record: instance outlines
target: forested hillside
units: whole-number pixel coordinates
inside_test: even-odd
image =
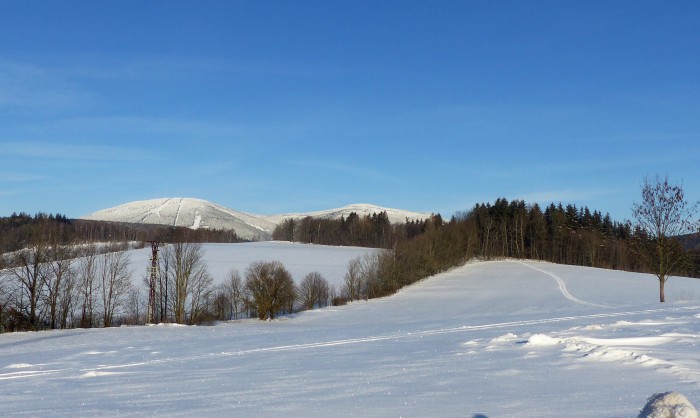
[[[551,204],[543,209],[537,204],[530,205],[520,200],[508,201],[502,198],[492,203],[478,204],[470,210],[456,214],[447,222],[439,214],[423,221],[411,221],[398,225],[391,225],[383,214],[361,217],[351,214],[347,219],[325,220],[306,218],[300,221],[286,220],[275,231],[273,238],[316,244],[372,246],[389,250],[376,260],[371,268],[366,266],[365,270],[374,270],[373,274],[366,274],[364,290],[360,298],[377,297],[391,294],[404,286],[453,267],[473,258],[489,259],[507,257],[533,259],[565,264],[633,271],[647,271],[635,252],[634,241],[642,238],[639,231],[635,231],[631,223],[615,221],[607,214],[584,207],[578,208],[574,205]],[[699,256],[675,273],[693,277],[700,273]],[[686,249],[698,255],[696,247]]]

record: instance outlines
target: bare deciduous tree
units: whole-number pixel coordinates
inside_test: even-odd
[[[220,292],[225,301],[221,301],[221,303],[225,303],[226,309],[225,319],[240,319],[245,309],[246,302],[245,300],[244,283],[238,270],[234,268],[228,272],[227,279],[220,287]]]
[[[133,286],[129,292],[126,304],[126,322],[131,325],[141,325],[145,323],[145,319],[144,314],[147,301],[144,300],[141,289]]]
[[[329,283],[319,272],[311,272],[303,278],[299,285],[298,294],[303,308],[309,310],[319,307],[327,306],[329,297]]]
[[[347,270],[344,279],[343,287],[342,291],[343,295],[351,301],[358,300],[361,298],[362,283],[361,268],[361,257],[359,256],[354,258],[348,262]]]
[[[201,321],[207,311],[211,296],[213,279],[212,278],[205,269],[202,274],[197,274],[190,279],[189,292],[189,306],[188,319],[190,324],[194,324]]]
[[[95,326],[95,309],[98,291],[97,274],[97,248],[93,245],[89,245],[83,255],[78,262],[78,271],[77,275],[79,300],[81,312],[79,327],[87,328]]]
[[[171,301],[169,297],[171,291],[170,288],[169,279],[171,274],[170,267],[170,261],[171,257],[168,256],[169,248],[165,247],[162,255],[159,259],[156,286],[156,297],[157,305],[155,308],[154,317],[153,319],[159,322],[169,321],[169,314],[171,307]],[[143,280],[147,288],[150,288],[150,279],[147,277]]]
[[[225,284],[220,284],[214,289],[211,303],[211,307],[215,320],[224,321],[232,319],[232,311],[231,304],[227,296],[227,293],[225,289]]]
[[[387,254],[379,251],[375,251],[365,254],[360,260],[361,294],[364,299],[379,297],[383,294],[383,290],[384,282],[381,274],[384,262],[386,262]]]
[[[74,272],[72,265],[72,259],[73,253],[71,249],[57,244],[52,244],[49,251],[51,260],[47,265],[46,273],[43,278],[43,285],[46,289],[44,302],[45,308],[48,312],[48,320],[50,328],[54,329],[59,328],[65,328],[65,321],[61,319],[68,315],[61,312],[64,309],[70,309],[70,303],[72,299],[73,278]]]
[[[75,302],[77,293],[77,273],[73,263],[68,263],[68,267],[64,274],[59,290],[57,306],[58,317],[57,319],[59,327],[63,329],[74,326],[73,322],[75,306]]]
[[[671,274],[684,266],[689,259],[689,254],[682,247],[676,237],[690,232],[695,228],[693,218],[697,209],[697,204],[692,205],[687,202],[681,185],[670,184],[668,177],[661,178],[657,176],[653,181],[646,177],[642,186],[642,201],[633,205],[633,213],[637,223],[637,227],[640,232],[637,244],[637,251],[644,263],[657,277],[659,281],[659,292],[660,302],[665,302],[665,284]]]
[[[211,290],[212,279],[208,272],[203,259],[201,244],[179,242],[166,247],[164,253],[165,262],[168,266],[167,279],[169,290],[171,294],[173,316],[176,323],[191,323],[196,322],[198,316],[202,311]]]
[[[238,270],[234,268],[229,271],[226,281],[218,285],[214,293],[213,301],[213,308],[215,317],[219,320],[224,320],[239,319],[245,307],[244,290],[243,282]]]
[[[98,260],[98,275],[102,308],[102,319],[104,327],[109,327],[113,325],[114,316],[116,312],[123,307],[132,288],[131,276],[129,270],[129,259],[127,254],[122,251],[117,251],[101,255]]]
[[[31,329],[38,329],[40,324],[39,305],[47,272],[49,258],[48,251],[48,247],[42,242],[37,242],[34,246],[19,251],[14,254],[11,264],[18,267],[9,270],[16,280],[17,288],[14,293],[15,305],[22,313],[26,315]]]

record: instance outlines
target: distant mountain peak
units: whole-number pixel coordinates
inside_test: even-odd
[[[84,217],[85,219],[120,222],[180,226],[195,229],[201,228],[212,229],[233,229],[240,238],[264,240],[270,239],[275,224],[261,217],[233,210],[202,199],[186,198],[161,198],[149,200],[137,201],[98,211]]]
[[[267,218],[278,224],[284,220],[290,218],[303,218],[309,216],[316,218],[335,219],[339,219],[341,216],[347,218],[351,213],[355,213],[361,217],[368,216],[377,213],[386,212],[391,223],[403,223],[407,220],[417,220],[429,218],[431,214],[414,212],[398,209],[382,207],[376,205],[364,203],[345,205],[344,207],[305,213],[291,213],[268,216]]]
[[[233,229],[240,238],[252,240],[270,240],[275,227],[285,219],[310,217],[332,219],[337,219],[342,216],[346,217],[354,212],[361,217],[375,213],[386,212],[390,222],[397,223],[428,218],[429,214],[382,207],[365,203],[348,205],[340,208],[304,213],[293,213],[267,216],[251,214],[234,210],[202,199],[173,197],[136,201],[105,209],[86,215],[82,219],[118,222],[179,226],[195,229],[201,228],[212,229]]]

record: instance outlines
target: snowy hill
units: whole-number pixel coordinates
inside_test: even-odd
[[[300,219],[309,216],[316,218],[329,219],[339,219],[343,217],[347,218],[353,212],[361,217],[370,216],[375,213],[386,212],[390,223],[405,223],[406,219],[413,220],[419,220],[429,218],[430,214],[408,211],[399,209],[387,208],[369,204],[353,204],[341,208],[331,209],[320,211],[305,213],[297,213],[283,214],[268,216],[267,219],[277,224],[288,218]]]
[[[390,221],[394,223],[405,222],[406,218],[415,220],[427,218],[429,214],[419,213],[364,204],[349,205],[345,207],[316,212],[275,215],[270,216],[245,213],[224,207],[201,199],[183,198],[163,198],[128,203],[115,207],[98,211],[84,217],[82,219],[94,220],[179,226],[191,228],[226,229],[234,229],[239,237],[251,240],[269,240],[276,225],[288,218],[303,218],[307,216],[336,219],[354,212],[361,216],[386,211]]]
[[[610,417],[636,417],[651,395],[672,390],[682,393],[696,406],[700,403],[700,280],[674,277],[667,283],[670,303],[658,304],[656,279],[650,275],[527,261],[494,261],[472,263],[419,282],[391,297],[314,310],[273,321],[243,320],[208,326],[150,326],[0,334],[0,380],[7,380],[2,387],[2,415],[13,416],[256,416],[311,416]],[[329,258],[329,247],[276,243],[230,244],[230,254],[255,260],[278,256],[278,251],[295,251],[290,259],[313,270],[318,260]],[[227,245],[206,245],[208,262],[228,260]],[[249,246],[248,255],[242,255],[241,246]]]
[[[262,217],[233,210],[204,200],[187,198],[165,198],[132,202],[115,207],[98,211],[84,217],[82,219],[121,222],[180,226],[196,229],[200,228],[219,229],[234,229],[238,236],[245,239],[268,240],[276,225]]]

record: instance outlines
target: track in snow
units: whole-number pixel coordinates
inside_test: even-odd
[[[392,340],[407,339],[426,336],[494,329],[546,324],[585,319],[595,319],[628,316],[653,313],[665,312],[696,311],[700,310],[700,306],[690,306],[692,307],[664,308],[634,311],[592,314],[586,315],[515,321],[478,325],[464,325],[455,327],[381,335],[339,340],[292,345],[267,347],[231,352],[225,352],[218,355],[241,355],[262,352],[268,352],[298,350],[337,346],[342,345],[354,344]]]
[[[39,377],[63,372],[75,377],[104,373],[116,370],[133,368],[141,366],[210,359],[220,357],[228,357],[250,355],[261,353],[293,351],[319,349],[358,344],[364,344],[392,340],[408,340],[445,334],[464,333],[485,330],[528,326],[564,322],[585,319],[594,319],[619,317],[666,312],[700,311],[700,306],[689,306],[632,311],[614,312],[574,316],[570,316],[486,324],[476,325],[464,325],[456,327],[432,329],[412,332],[402,332],[371,336],[297,344],[263,347],[227,352],[210,353],[191,356],[162,358],[122,364],[106,364],[88,368],[74,369],[69,368],[49,370],[29,370],[16,372],[0,373],[0,380]]]
[[[547,275],[552,278],[556,280],[559,286],[560,291],[564,297],[573,302],[584,305],[595,307],[606,308],[610,308],[610,306],[603,305],[585,301],[577,298],[571,294],[568,290],[564,281],[558,276],[552,273],[533,266],[521,261],[516,261],[517,263],[542,273]]]

